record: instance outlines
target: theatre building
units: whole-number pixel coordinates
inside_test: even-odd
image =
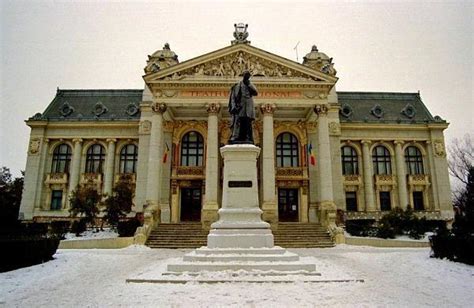
[[[431,219],[450,218],[452,211],[445,145],[443,132],[448,126],[445,120],[430,113],[418,93],[340,92],[336,90],[337,77],[332,59],[313,46],[300,64],[253,46],[245,37],[237,34],[231,45],[180,63],[168,44],[148,57],[144,77],[144,89],[128,90],[108,90],[58,89],[56,95],[43,113],[37,113],[25,122],[31,129],[20,217],[24,220],[47,221],[68,218],[68,196],[80,183],[92,182],[102,194],[110,194],[120,174],[131,174],[135,192],[132,215],[144,212],[150,230],[158,224],[197,221],[206,229],[216,219],[221,200],[223,162],[218,149],[227,144],[230,136],[228,105],[229,89],[239,81],[244,70],[251,70],[252,80],[259,93],[255,98],[256,118],[253,124],[255,144],[262,149],[257,163],[260,206],[263,212],[263,219],[274,224],[281,222],[307,223],[316,222],[328,227],[334,224],[337,210],[343,210],[348,219],[375,218],[396,207],[406,208],[410,206],[420,215]]]

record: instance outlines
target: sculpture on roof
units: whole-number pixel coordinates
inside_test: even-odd
[[[333,58],[329,58],[325,53],[319,52],[318,48],[314,45],[313,45],[310,53],[306,54],[306,55],[303,59],[303,64],[312,68],[319,71],[332,76],[335,76],[337,72],[334,67],[334,63],[332,63]]]
[[[250,41],[247,40],[249,33],[247,32],[248,24],[239,23],[234,25],[235,30],[233,34],[235,40],[231,41],[232,45],[239,44],[239,43],[250,44]]]
[[[150,56],[148,56],[147,65],[144,69],[146,74],[154,73],[160,70],[179,63],[177,54],[171,50],[169,44],[165,42],[163,49],[157,51]]]

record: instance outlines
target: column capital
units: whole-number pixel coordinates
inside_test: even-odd
[[[395,145],[400,146],[404,144],[405,142],[401,140],[395,140],[394,143]]]
[[[273,114],[276,109],[276,105],[275,104],[265,103],[267,104],[262,104],[260,105],[260,109],[263,115],[273,115]]]
[[[167,105],[164,103],[154,102],[153,104],[152,102],[151,108],[154,113],[163,114],[167,109]]]
[[[107,138],[106,141],[108,143],[115,143],[117,140],[118,139],[112,138]]]
[[[361,140],[361,144],[366,145],[371,145],[372,143],[372,141],[370,140]]]
[[[313,110],[318,116],[327,115],[329,108],[327,104],[318,104],[316,105],[315,105]]]
[[[221,108],[220,104],[218,103],[208,103],[210,104],[206,104],[206,109],[209,115],[214,115],[218,114]]]
[[[44,138],[43,141],[44,144],[48,144],[50,141],[50,139],[48,138]]]
[[[75,144],[78,143],[82,143],[83,141],[83,139],[79,138],[74,138],[73,140],[72,138],[72,142]]]

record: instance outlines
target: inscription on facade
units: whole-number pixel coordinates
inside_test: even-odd
[[[252,181],[229,181],[228,183],[228,187],[231,188],[248,188],[252,187]]]
[[[302,96],[300,92],[296,91],[259,91],[259,98],[275,99],[290,98],[301,98]],[[185,91],[181,92],[181,97],[228,97],[230,92],[226,90],[224,91]]]

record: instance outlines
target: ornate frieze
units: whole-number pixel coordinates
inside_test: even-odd
[[[276,176],[279,177],[301,177],[304,175],[304,171],[303,168],[297,167],[278,167],[280,168],[276,168]]]

